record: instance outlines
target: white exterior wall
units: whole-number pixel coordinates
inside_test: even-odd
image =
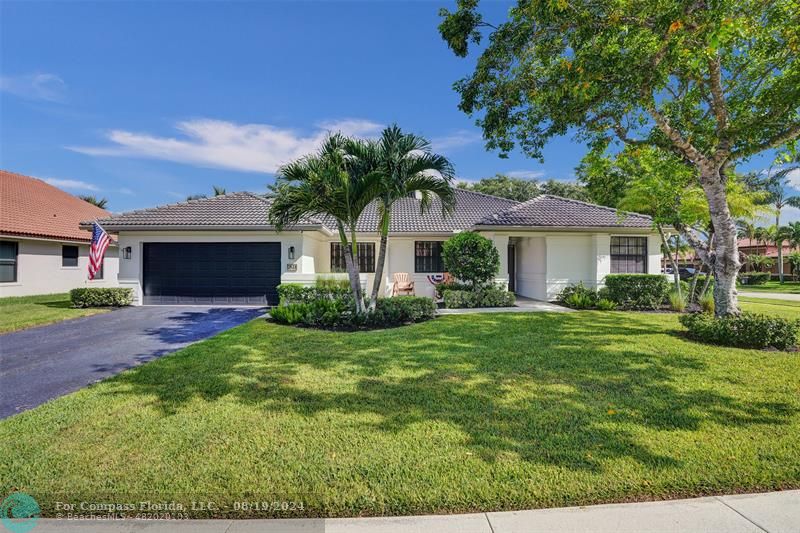
[[[577,232],[485,232],[481,233],[495,243],[501,259],[497,282],[508,284],[507,246],[511,237],[516,245],[516,292],[523,296],[543,300],[553,300],[565,286],[582,282],[589,287],[599,287],[610,270],[610,240],[613,233]],[[119,286],[134,288],[135,305],[142,301],[142,252],[144,242],[280,242],[282,251],[281,266],[281,282],[287,283],[313,284],[319,274],[330,274],[330,242],[338,242],[338,237],[317,231],[275,233],[267,231],[257,232],[228,231],[221,232],[122,232],[119,237],[120,251],[129,245],[132,250],[131,260],[120,259],[119,274]],[[394,273],[408,273],[415,284],[415,294],[419,296],[434,296],[434,287],[427,279],[428,273],[415,273],[414,241],[445,241],[451,235],[390,236],[388,243],[386,266],[380,296],[390,296]],[[660,273],[660,241],[658,235],[648,235],[648,273]],[[357,235],[359,242],[374,242],[376,259],[379,253],[379,238],[374,234]],[[367,291],[371,291],[374,273],[361,273],[362,287]],[[290,246],[295,247],[295,260],[287,259]],[[297,265],[294,272],[289,269],[289,264]]]
[[[13,241],[18,243],[17,270],[17,282],[0,283],[0,297],[37,295],[42,294],[64,293],[74,288],[85,287],[116,287],[119,267],[118,248],[109,246],[104,259],[104,279],[88,281],[88,262],[89,244],[72,242],[30,239],[20,239],[2,236],[3,241]],[[78,267],[62,267],[62,245],[79,246]]]

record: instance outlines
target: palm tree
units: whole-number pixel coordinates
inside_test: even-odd
[[[213,191],[214,196],[218,196],[225,195],[227,190],[223,187],[212,185]]]
[[[787,228],[787,239],[791,248],[796,249],[800,249],[800,221],[796,221],[788,223]]]
[[[800,170],[800,166],[795,165],[786,167],[763,179],[762,186],[767,195],[768,202],[775,208],[776,217],[775,222],[775,226],[777,233],[774,234],[772,240],[776,243],[778,250],[778,272],[781,284],[784,280],[783,267],[783,257],[782,242],[780,228],[780,218],[782,209],[787,206],[800,207],[800,196],[788,196],[786,190],[790,185],[788,176],[791,172]],[[780,240],[780,244],[776,241]]]
[[[348,139],[340,134],[335,134],[326,138],[318,152],[281,166],[278,170],[276,184],[273,188],[275,196],[269,215],[271,221],[279,231],[285,227],[295,224],[305,217],[331,216],[336,222],[339,238],[344,251],[346,266],[354,299],[356,313],[364,312],[364,301],[361,289],[356,236],[356,223],[366,207],[376,199],[381,189],[381,177],[377,172],[369,171],[347,150],[357,150],[360,141]]]
[[[773,266],[774,262],[771,258],[765,255],[759,254],[751,254],[746,257],[747,262],[753,267],[757,269],[757,271],[761,272]]]
[[[79,198],[102,209],[106,208],[108,202],[107,198],[103,197],[104,198],[98,198],[93,195],[78,195],[78,199]]]
[[[381,137],[378,141],[362,143],[355,148],[360,150],[356,157],[368,168],[374,169],[381,177],[381,188],[378,207],[379,219],[377,229],[380,235],[380,244],[370,301],[370,309],[374,309],[377,301],[385,264],[388,236],[391,220],[392,205],[398,200],[414,193],[421,193],[420,210],[423,215],[430,207],[434,196],[440,200],[443,214],[451,214],[455,206],[455,193],[453,188],[454,170],[450,161],[443,156],[430,152],[430,144],[425,138],[412,134],[405,133],[395,124],[383,130]]]
[[[758,234],[758,227],[746,220],[741,220],[737,221],[738,228],[739,238],[747,238],[749,247],[751,248],[754,240]]]

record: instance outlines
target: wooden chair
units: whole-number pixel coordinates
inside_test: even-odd
[[[403,295],[414,295],[414,282],[410,279],[410,275],[407,273],[393,273],[393,279],[392,296]]]

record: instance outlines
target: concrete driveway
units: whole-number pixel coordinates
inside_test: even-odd
[[[164,355],[265,314],[264,308],[148,306],[126,308],[108,313],[66,321],[51,325],[0,335],[0,419],[32,408],[49,400],[77,390],[89,384]]]

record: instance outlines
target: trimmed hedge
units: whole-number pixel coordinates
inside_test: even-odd
[[[95,287],[93,288],[78,288],[70,290],[70,299],[73,306],[78,308],[99,307],[119,307],[131,305],[133,298],[133,291],[129,288],[103,288]]]
[[[767,283],[772,278],[772,274],[768,272],[751,272],[747,273],[740,273],[738,277],[739,283],[745,285],[762,285]]]
[[[285,284],[281,284],[276,288],[282,305],[301,303],[311,303],[317,300],[324,299],[328,300],[339,299],[352,299],[352,294],[349,286],[321,284],[319,283],[315,286],[306,286],[294,283],[289,283]]]
[[[435,317],[436,306],[432,298],[411,296],[399,296],[391,298],[382,298],[378,300],[374,311],[358,315],[354,313],[349,300],[341,298],[324,298],[305,303],[286,303],[272,309],[269,315],[277,322],[289,325],[300,325],[324,329],[349,330],[390,327],[430,320]]]
[[[486,287],[476,290],[445,290],[443,294],[444,303],[446,308],[469,308],[492,307],[509,307],[515,305],[515,297],[514,293],[502,289],[491,287]]]
[[[797,345],[800,321],[754,313],[744,312],[739,315],[717,318],[707,313],[694,313],[680,316],[679,320],[687,328],[690,337],[701,342],[745,348],[766,348],[771,347],[782,350],[788,349]]]
[[[610,274],[605,277],[605,284],[609,299],[615,301],[622,307],[628,309],[659,309],[667,299],[670,288],[669,280],[664,276],[656,274]]]

